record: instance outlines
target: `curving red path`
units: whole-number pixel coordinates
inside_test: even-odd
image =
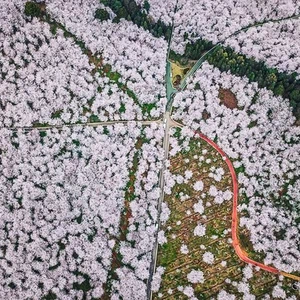
[[[246,252],[241,248],[238,237],[238,213],[237,209],[238,201],[238,183],[236,174],[233,166],[227,155],[225,153],[217,144],[201,133],[197,132],[196,133],[198,136],[209,144],[216,150],[221,154],[229,169],[232,177],[233,185],[233,198],[232,221],[232,226],[231,224],[232,234],[233,246],[237,255],[238,255],[241,260],[247,263],[251,264],[271,273],[278,274],[300,281],[300,277],[294,275],[279,271],[279,270],[273,267],[265,265],[262,263],[253,260],[249,258]]]

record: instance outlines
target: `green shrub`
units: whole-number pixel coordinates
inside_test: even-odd
[[[108,20],[110,16],[109,17],[109,13],[106,10],[102,9],[97,9],[95,13],[95,18],[96,18],[102,21]]]
[[[39,4],[36,3],[31,1],[27,1],[29,2],[26,2],[24,12],[26,16],[36,17],[40,17],[42,13]]]

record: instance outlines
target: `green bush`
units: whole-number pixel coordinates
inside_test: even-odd
[[[171,33],[171,26],[164,24],[160,19],[158,22],[154,22],[148,15],[147,13],[150,8],[150,5],[148,1],[145,1],[143,6],[138,5],[135,1],[129,0],[101,0],[101,3],[109,7],[116,15],[113,21],[117,23],[123,18],[129,21],[131,21],[138,26],[143,28],[148,31],[156,37],[165,37],[166,40],[169,40]]]
[[[150,9],[150,5],[148,1],[146,0],[145,1],[143,7],[148,13]]]
[[[106,10],[102,9],[97,9],[95,13],[95,18],[100,19],[98,20],[104,21],[109,19],[109,14]]]
[[[36,17],[40,17],[42,13],[39,4],[36,3],[31,1],[27,1],[29,2],[26,2],[24,12],[26,16]]]

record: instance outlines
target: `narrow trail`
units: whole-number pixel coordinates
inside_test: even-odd
[[[157,119],[159,120],[127,120],[105,121],[95,122],[81,123],[77,123],[58,125],[35,126],[27,127],[0,127],[0,129],[6,129],[14,132],[18,132],[18,130],[22,130],[26,132],[33,131],[31,130],[36,130],[43,131],[51,129],[56,129],[61,130],[68,127],[88,127],[107,126],[119,124],[123,124],[136,123],[141,124],[144,126],[150,125],[154,123],[161,124],[163,123],[161,119]]]
[[[279,270],[274,267],[265,265],[263,263],[255,261],[249,258],[247,252],[242,249],[238,236],[238,208],[237,210],[238,202],[238,182],[236,173],[231,161],[222,149],[218,145],[203,134],[199,132],[195,132],[201,139],[205,141],[215,149],[222,157],[226,163],[228,167],[232,177],[233,187],[233,196],[232,219],[232,226],[231,224],[232,234],[233,246],[236,253],[240,259],[246,263],[251,264],[258,267],[263,270],[279,275],[284,275],[282,276],[288,277],[297,281],[300,281],[300,277],[295,275],[284,272]]]

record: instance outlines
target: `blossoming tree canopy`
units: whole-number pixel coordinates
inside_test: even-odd
[[[300,263],[299,221],[300,161],[300,129],[299,24],[300,5],[298,0],[245,1],[143,0],[44,0],[13,0],[4,2],[0,9],[0,293],[0,299],[130,299],[134,300],[167,299],[298,299]]]

